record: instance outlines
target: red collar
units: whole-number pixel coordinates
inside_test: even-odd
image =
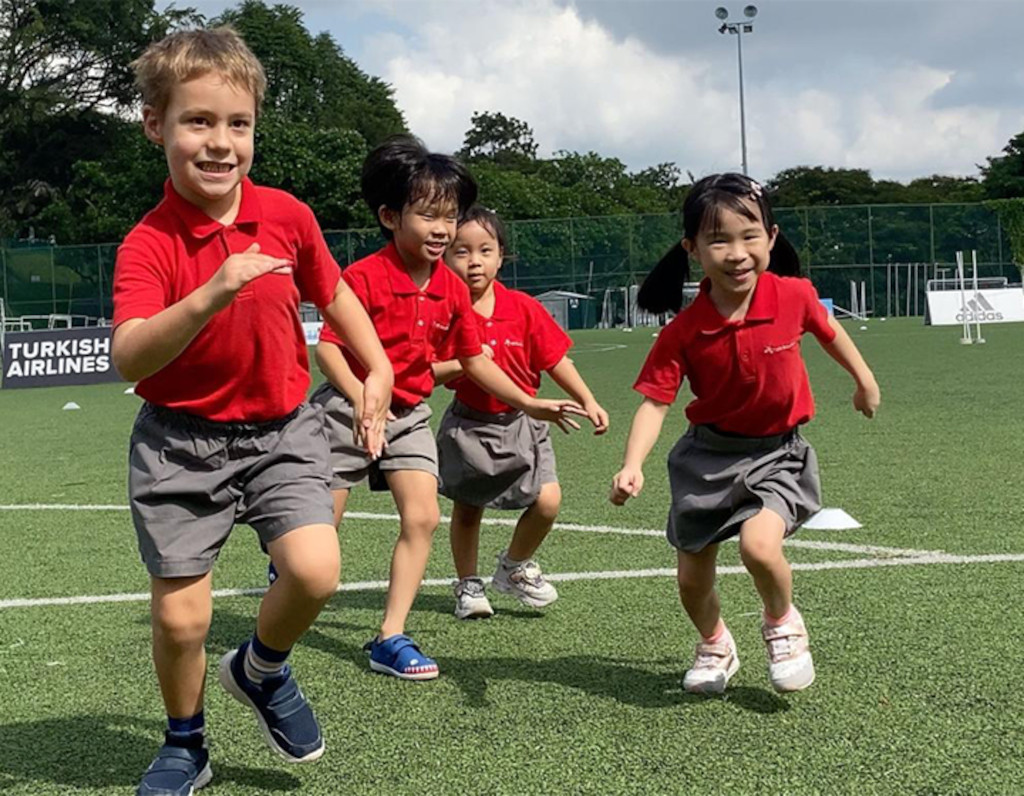
[[[744,319],[738,322],[726,320],[715,307],[709,296],[710,281],[706,276],[701,282],[698,295],[692,306],[693,322],[703,334],[711,335],[719,332],[726,328],[733,327],[753,322],[770,321],[776,317],[778,306],[778,277],[774,274],[766,271],[759,276],[749,308]]]
[[[397,295],[415,295],[423,292],[437,298],[444,298],[445,292],[442,283],[446,267],[440,259],[432,266],[431,275],[427,285],[421,290],[412,279],[392,240],[381,252],[385,265],[385,270],[393,293]]]
[[[182,222],[188,232],[193,238],[200,240],[209,236],[224,228],[224,225],[209,216],[198,207],[187,200],[176,191],[170,178],[164,184],[164,195],[170,209]],[[262,220],[261,208],[253,183],[247,177],[242,180],[240,186],[242,193],[238,213],[233,225],[256,224]]]

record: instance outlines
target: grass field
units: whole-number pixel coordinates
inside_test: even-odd
[[[684,425],[679,408],[647,464],[647,490],[623,509],[610,506],[606,496],[638,398],[629,387],[652,340],[650,330],[577,332],[575,361],[612,416],[612,429],[604,439],[580,434],[555,440],[565,498],[561,521],[586,528],[556,530],[538,555],[546,572],[565,575],[558,602],[542,614],[496,596],[497,616],[485,622],[458,623],[448,585],[425,586],[410,618],[409,631],[442,666],[439,681],[414,685],[370,673],[361,646],[376,630],[396,521],[353,515],[341,527],[344,582],[358,587],[338,594],[294,653],[295,669],[322,722],[328,752],[316,766],[286,767],[264,746],[252,716],[210,680],[206,715],[215,777],[205,794],[232,794],[956,794],[1024,794],[1024,691],[1020,688],[1023,551],[1019,490],[1024,423],[1019,389],[1024,368],[1024,326],[986,326],[986,346],[960,346],[958,328],[932,329],[910,319],[848,326],[877,375],[884,395],[880,415],[871,423],[852,411],[850,378],[808,338],[803,343],[819,412],[805,433],[819,451],[826,505],[842,507],[865,526],[858,531],[801,531],[790,545],[797,597],[810,629],[819,679],[809,691],[782,698],[768,684],[756,595],[732,544],[723,549],[720,592],[743,664],[724,698],[696,698],[680,689],[695,638],[675,595],[673,551],[660,535],[668,502],[664,458]],[[0,791],[6,794],[131,793],[162,739],[163,714],[149,653],[147,580],[125,504],[126,445],[138,400],[119,385],[0,392]],[[251,530],[239,527],[218,562],[214,587],[229,590],[263,586],[266,566]],[[216,600],[209,664],[250,634],[258,597],[230,594]],[[445,524],[441,524],[427,578],[447,583],[452,571]],[[510,534],[508,526],[488,525],[480,547],[485,575]],[[349,501],[353,513],[391,514],[390,497],[360,491]],[[441,389],[432,402],[438,411],[449,398]],[[118,600],[49,601],[115,595]],[[81,411],[60,411],[68,399],[80,403]]]

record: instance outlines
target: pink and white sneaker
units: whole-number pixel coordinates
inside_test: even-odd
[[[766,645],[769,662],[769,675],[773,688],[779,692],[789,692],[802,690],[810,686],[816,677],[809,645],[808,633],[799,611],[793,606],[790,610],[787,621],[779,625],[770,625],[766,622],[762,626],[762,635]]]
[[[694,664],[685,674],[683,682],[684,690],[691,693],[709,693],[718,694],[723,693],[730,679],[736,672],[740,665],[731,633],[726,629],[721,639],[715,643],[702,640],[697,644]]]

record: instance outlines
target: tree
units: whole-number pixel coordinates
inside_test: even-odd
[[[47,197],[57,197],[70,181],[74,162],[99,155],[110,116],[100,110],[126,110],[134,100],[130,62],[148,43],[176,27],[198,20],[192,9],[156,11],[152,0],[0,0],[0,236],[12,234],[41,210]]]
[[[245,0],[235,9],[225,11],[214,24],[229,24],[236,28],[262,63],[267,74],[268,87],[265,105],[268,110],[277,112],[279,118],[300,121],[315,128],[356,130],[372,147],[391,134],[406,131],[404,119],[394,102],[392,88],[378,78],[368,76],[348,57],[327,32],[313,37],[304,26],[302,12],[295,7],[284,5],[267,6],[260,0]]]
[[[533,131],[526,122],[499,112],[474,112],[471,118],[471,126],[465,135],[463,147],[456,155],[467,160],[486,159],[507,165],[522,165],[526,162],[535,160],[538,147],[533,138]]]
[[[1011,138],[1000,156],[987,158],[987,165],[980,166],[982,174],[982,184],[986,197],[992,199],[1024,197],[1024,131]]]
[[[369,149],[362,136],[354,130],[338,129],[318,129],[307,123],[288,118],[274,112],[261,119],[256,126],[257,137],[252,175],[256,183],[286,190],[309,204],[324,229],[340,229],[374,225],[374,219],[361,199],[360,186],[361,165]]]
[[[822,167],[799,166],[781,171],[767,183],[774,205],[784,207],[850,204],[866,204],[877,200],[877,190],[869,171],[862,169],[837,169]]]

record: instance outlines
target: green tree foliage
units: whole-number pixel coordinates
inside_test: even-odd
[[[1015,265],[1024,273],[1024,198],[1009,198],[1005,199],[985,201],[985,206],[995,211],[998,215],[1009,240]]]
[[[906,185],[890,180],[874,180],[868,170],[801,166],[781,171],[768,182],[774,204],[779,207],[903,203],[921,204],[980,201],[984,195],[978,179],[971,177],[953,177],[938,175],[915,179]]]
[[[1003,149],[1001,156],[987,158],[987,164],[980,166],[985,197],[993,199],[1024,197],[1024,131],[1014,136]]]
[[[152,0],[0,0],[0,237],[13,235],[45,208],[48,199],[59,196],[70,181],[74,164],[100,154],[108,145],[110,122],[100,110],[126,109],[134,100],[129,62],[150,41],[196,19],[191,10],[155,11]]]
[[[372,147],[391,134],[406,131],[404,120],[394,101],[392,88],[384,82],[363,72],[343,51],[329,34],[322,33],[314,37],[304,26],[302,12],[295,7],[284,5],[268,6],[259,0],[245,0],[236,8],[225,12],[212,24],[229,24],[236,28],[264,66],[269,81],[265,107],[277,112],[279,118],[304,123],[315,129],[334,130],[356,130]]]
[[[335,128],[319,129],[308,123],[294,120],[276,112],[265,115],[257,124],[256,158],[251,176],[257,183],[286,190],[310,205],[323,228],[336,229],[373,225],[374,221],[361,199],[359,179],[362,163],[368,152],[367,143],[359,133],[353,130]]]
[[[532,130],[528,124],[514,117],[507,116],[499,112],[474,112],[471,118],[471,128],[466,132],[462,149],[456,153],[458,157],[467,160],[484,159],[510,166],[520,166],[527,165],[536,159],[537,149]]]

